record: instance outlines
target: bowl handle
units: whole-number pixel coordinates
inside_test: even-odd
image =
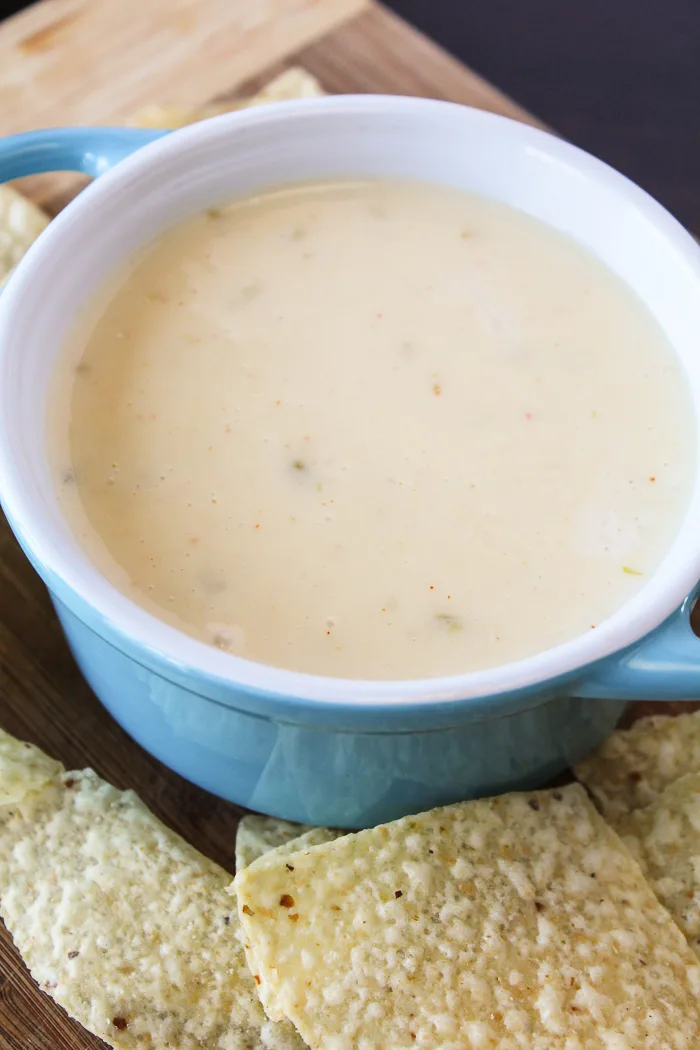
[[[646,700],[666,701],[700,699],[700,638],[694,634],[689,620],[700,589],[696,588],[676,612],[639,642],[622,653],[614,654],[597,664],[571,692],[577,696],[603,699]]]
[[[0,183],[27,175],[56,171],[78,171],[94,177],[101,175],[131,153],[168,132],[160,130],[104,127],[77,127],[34,131],[0,138]]]

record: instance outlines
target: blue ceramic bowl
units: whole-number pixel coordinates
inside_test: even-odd
[[[477,673],[422,681],[348,681],[286,672],[219,652],[162,623],[113,588],[86,558],[59,512],[45,451],[46,401],[53,360],[78,310],[115,266],[169,224],[216,202],[290,180],[359,175],[405,176],[450,184],[503,200],[564,230],[594,252],[646,301],[682,360],[696,410],[700,404],[700,249],[670,215],[622,176],[575,148],[535,129],[463,107],[421,100],[375,97],[339,97],[261,107],[208,121],[170,134],[114,129],[71,129],[31,133],[0,141],[0,181],[38,171],[76,169],[98,177],[50,226],[25,257],[0,298],[0,495],[11,526],[49,589],[77,662],[103,704],[136,740],[173,769],[212,792],[253,809],[303,822],[356,827],[471,796],[540,784],[595,747],[613,728],[629,699],[700,697],[700,644],[689,627],[689,613],[700,572],[700,495],[696,484],[688,512],[663,563],[638,596],[593,632],[531,658]]]

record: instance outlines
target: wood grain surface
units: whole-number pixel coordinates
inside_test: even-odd
[[[286,66],[299,63],[316,75],[328,92],[381,92],[418,95],[457,101],[537,124],[527,112],[388,11],[366,0],[165,0],[43,0],[0,26],[0,134],[68,123],[119,123],[144,106],[156,103],[198,104],[248,93]],[[120,788],[132,787],[163,821],[228,870],[233,870],[235,828],[241,810],[185,782],[137,746],[109,717],[80,676],[69,653],[45,591],[4,522],[0,518],[0,726],[35,743],[71,768],[91,767]],[[86,1033],[36,987],[0,923],[0,1050],[94,1050],[105,1045]],[[33,196],[56,210],[76,191],[76,182],[51,176],[27,183]]]

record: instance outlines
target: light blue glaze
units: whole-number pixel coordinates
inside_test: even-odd
[[[97,177],[112,167],[122,159],[148,143],[168,133],[164,131],[123,128],[100,128],[78,127],[29,132],[6,137],[0,140],[0,183],[28,175],[53,171],[74,171]]]
[[[529,688],[493,696],[447,702],[365,706],[294,699],[252,689],[183,667],[116,629],[37,559],[18,521],[10,522],[21,544],[48,587],[75,658],[98,697],[129,734],[165,764],[215,794],[260,811],[303,822],[352,827],[375,824],[412,811],[473,796],[544,783],[599,744],[613,728],[630,699],[684,699],[700,697],[700,643],[689,627],[691,596],[675,614],[636,645],[585,668]],[[79,128],[27,133],[0,140],[0,181],[44,171],[75,170],[96,176],[164,132],[105,128]]]

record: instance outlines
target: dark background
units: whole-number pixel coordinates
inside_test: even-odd
[[[569,139],[617,167],[658,198],[691,229],[700,235],[700,0],[388,0],[390,6]],[[17,2],[2,10],[7,13],[24,5]]]
[[[615,166],[652,193],[696,233],[700,234],[700,0],[394,0],[388,4],[567,138]]]

